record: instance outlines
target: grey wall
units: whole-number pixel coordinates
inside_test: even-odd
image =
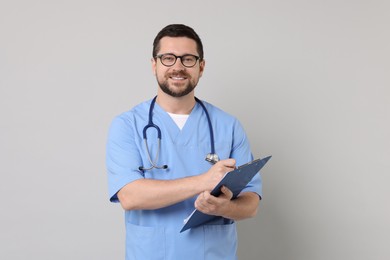
[[[168,23],[185,23],[195,28],[205,42],[206,70],[197,90],[197,95],[217,105],[239,118],[247,130],[256,158],[272,154],[273,158],[264,170],[264,197],[259,214],[256,218],[239,223],[239,259],[291,260],[390,259],[390,188],[390,75],[390,2],[385,0],[357,1],[285,0],[261,1],[124,1],[84,0],[54,1],[0,0],[0,153],[1,170],[0,193],[0,259],[123,259],[124,251],[123,213],[120,206],[108,203],[104,159],[107,130],[112,117],[155,94],[156,86],[150,67],[151,43],[156,33]]]

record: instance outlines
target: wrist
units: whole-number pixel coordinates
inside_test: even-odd
[[[194,180],[194,186],[193,186],[195,190],[196,194],[199,194],[208,189],[206,185],[207,183],[205,174],[204,173],[199,175],[193,176]]]

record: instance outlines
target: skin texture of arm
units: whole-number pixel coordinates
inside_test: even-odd
[[[171,180],[164,180],[142,179],[132,182],[124,186],[118,193],[118,197],[122,207],[126,210],[133,210],[148,209],[146,210],[156,209],[168,206],[198,195],[207,190],[211,191],[214,186],[219,182],[226,173],[234,169],[235,165],[235,159],[227,159],[220,161],[211,167],[210,170],[197,176],[183,178]]]

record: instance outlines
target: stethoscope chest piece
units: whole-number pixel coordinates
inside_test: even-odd
[[[219,158],[217,154],[213,153],[208,153],[205,159],[205,160],[213,164],[217,163],[219,160]]]

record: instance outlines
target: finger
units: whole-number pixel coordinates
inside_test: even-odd
[[[208,199],[209,201],[210,194],[206,191],[205,191],[201,193],[198,197],[195,202],[195,206],[202,207],[207,207],[208,203],[209,205]]]
[[[206,191],[201,194],[203,194],[202,199],[204,204],[210,205],[214,205],[216,202],[215,203],[216,198],[207,191]]]
[[[223,164],[225,167],[234,168],[235,168],[236,162],[236,160],[232,158],[224,160],[223,159]]]
[[[211,211],[214,206],[209,202],[211,197],[213,197],[206,193],[208,192],[203,192],[203,193],[199,195],[194,204],[195,208],[200,211],[204,213],[208,213],[211,212]]]
[[[225,186],[222,186],[221,191],[226,198],[231,199],[233,196],[233,192]]]
[[[230,158],[228,159],[221,160],[215,164],[221,166],[226,167],[231,167],[229,168],[235,167],[236,162],[235,159]]]
[[[200,195],[196,200],[194,204],[195,208],[199,210],[201,210],[205,207],[204,205],[204,201],[202,197],[202,195]]]

